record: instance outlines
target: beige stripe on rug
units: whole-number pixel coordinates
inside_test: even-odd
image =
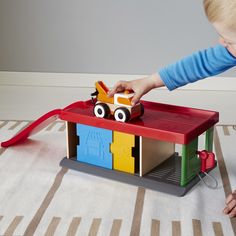
[[[224,190],[226,198],[231,192],[232,194],[232,190],[230,182],[228,173],[226,167],[225,163],[221,146],[219,136],[217,130],[218,129],[215,129],[214,136],[214,138],[215,152],[217,159],[223,185]],[[230,218],[231,225],[234,233],[235,236],[236,234],[236,218]]]
[[[66,236],[72,236],[76,235],[77,230],[81,221],[81,217],[74,217],[71,222],[68,230],[66,234]]]
[[[152,219],[151,228],[151,236],[159,236],[160,234],[160,221],[155,219]]]
[[[114,219],[113,222],[110,234],[110,236],[118,236],[120,235],[120,231],[122,223],[122,220],[120,219]]]
[[[63,178],[66,173],[67,173],[68,169],[66,168],[61,168],[61,169],[56,176],[53,184],[43,201],[41,205],[37,211],[33,218],[27,227],[24,233],[24,236],[29,236],[34,235],[35,232],[40,222],[52,200],[55,194],[59,188],[61,184]]]
[[[219,222],[214,222],[212,223],[215,235],[216,236],[224,236],[221,223]]]
[[[145,188],[139,187],[138,187],[136,199],[134,213],[133,219],[132,223],[130,236],[136,236],[140,234],[141,221],[142,217],[143,209],[145,194]]]
[[[101,218],[95,218],[95,220],[94,218],[90,228],[88,236],[96,236],[98,232],[101,222],[102,221]]]
[[[201,221],[196,219],[194,219],[192,220],[193,234],[195,236],[202,236],[202,232]]]
[[[10,236],[14,235],[15,230],[22,220],[23,218],[23,216],[16,216],[10,224],[7,229],[3,235],[6,236]]]
[[[59,217],[53,217],[49,225],[45,234],[45,236],[52,236],[54,235],[59,224],[61,220],[61,218]]]

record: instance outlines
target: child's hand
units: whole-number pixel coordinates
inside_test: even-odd
[[[164,84],[160,78],[161,77],[157,74],[150,75],[152,76],[130,81],[119,81],[113,88],[109,93],[108,96],[110,97],[114,96],[114,94],[118,92],[122,92],[126,90],[133,90],[135,94],[131,102],[134,106],[140,99],[144,94],[148,93],[151,89],[156,88],[163,86],[164,86]]]
[[[235,217],[236,215],[236,190],[226,198],[226,206],[223,211],[226,214],[230,216],[228,217]]]

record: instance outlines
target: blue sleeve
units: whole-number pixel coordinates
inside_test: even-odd
[[[226,48],[218,44],[217,46],[206,49],[195,53],[178,61],[175,63],[167,66],[159,70],[160,76],[166,86],[169,90],[173,90],[186,84],[191,83],[210,76],[216,75],[225,71],[236,65],[236,58],[228,52]]]

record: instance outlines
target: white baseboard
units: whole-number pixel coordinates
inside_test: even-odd
[[[75,101],[80,100],[86,100],[90,98],[90,93],[94,92],[94,83],[99,80],[104,81],[108,87],[112,87],[118,80],[129,80],[142,77],[145,75],[125,75],[93,74],[59,73],[16,72],[8,72],[0,71],[0,119],[4,120],[8,119],[23,120],[21,119],[33,120],[48,111],[55,108],[62,108]],[[170,92],[165,88],[155,89],[143,97],[142,99],[190,107],[194,107],[211,110],[215,110],[220,112],[220,124],[236,124],[236,78],[229,78],[215,77],[203,80],[196,83],[185,86],[174,91]]]
[[[16,72],[0,71],[0,86],[26,86],[49,87],[93,87],[95,82],[99,80],[103,81],[111,88],[117,81],[122,80],[131,80],[147,76],[145,75],[136,75],[114,74],[93,74],[71,73],[52,73],[30,72]],[[197,82],[180,88],[178,89],[185,90],[207,90],[211,91],[215,90],[220,91],[236,91],[236,78],[230,77],[211,77]]]

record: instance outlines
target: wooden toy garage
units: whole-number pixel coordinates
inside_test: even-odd
[[[61,165],[73,169],[110,179],[169,193],[178,196],[182,196],[194,186],[199,180],[198,174],[205,176],[203,172],[211,170],[217,165],[212,152],[213,144],[213,135],[214,125],[219,121],[219,112],[170,105],[144,101],[142,103],[145,108],[145,112],[143,116],[132,120],[126,123],[116,121],[112,118],[108,119],[99,118],[94,116],[93,111],[94,103],[90,100],[78,102],[76,106],[66,108],[62,110],[59,117],[67,122],[67,156],[61,161]],[[205,150],[201,151],[198,150],[198,137],[205,132]],[[181,153],[175,152],[176,144],[181,145]]]

